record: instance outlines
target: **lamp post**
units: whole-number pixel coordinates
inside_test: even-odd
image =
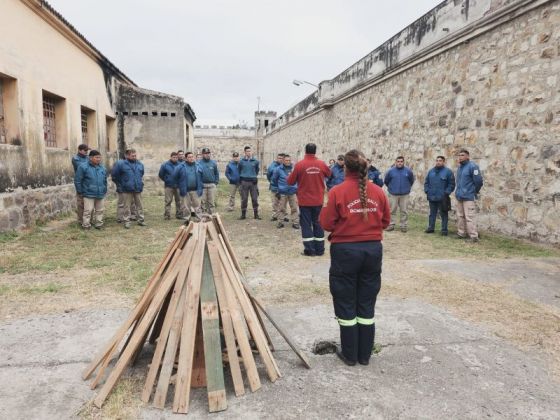
[[[302,80],[298,80],[294,79],[293,82],[293,84],[297,86],[301,86],[303,84],[307,84],[312,86],[316,88],[319,86],[312,83]]]

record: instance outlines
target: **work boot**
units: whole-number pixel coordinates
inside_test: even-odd
[[[442,231],[441,234],[441,236],[448,236],[448,231]]]
[[[351,326],[340,326],[340,334],[341,344],[340,353],[350,364],[346,363],[347,365],[352,366],[355,364],[358,358],[359,342],[359,336],[358,325]]]
[[[358,324],[359,345],[358,348],[358,362],[363,365],[368,365],[373,349],[375,334],[375,324],[370,325],[366,325]]]
[[[139,221],[137,222],[139,226],[147,226],[147,224],[143,221]]]
[[[262,219],[259,215],[258,210],[254,210],[254,219],[258,220],[262,220]]]
[[[285,226],[284,223],[280,222],[278,222],[276,227],[279,228],[283,228]]]
[[[430,233],[434,233],[434,229],[427,228],[425,231],[425,233],[430,234]]]
[[[269,220],[273,222],[274,222],[278,220],[278,218],[277,217],[273,217]]]
[[[342,350],[341,349],[337,349],[336,352],[336,354],[340,360],[344,362],[347,366],[355,366],[356,362],[355,361],[351,361],[346,358],[342,352]]]
[[[246,218],[246,211],[242,211],[241,215],[238,220],[245,220]]]

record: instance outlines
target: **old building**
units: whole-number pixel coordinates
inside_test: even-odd
[[[460,147],[469,149],[473,160],[479,163],[485,178],[485,186],[481,192],[479,221],[484,228],[510,235],[560,244],[560,24],[560,0],[500,0],[458,1],[446,0],[334,78],[320,83],[319,89],[272,122],[265,137],[265,154],[285,150],[299,157],[306,142],[315,141],[323,158],[328,159],[351,148],[360,148],[383,170],[387,170],[398,155],[404,155],[416,173],[418,179],[411,196],[414,208],[425,212],[427,203],[422,187],[425,175],[439,154],[446,155],[453,170],[457,165],[453,158]]]
[[[2,23],[0,27],[0,232],[32,225],[35,220],[41,220],[72,211],[74,207],[71,158],[79,143],[86,143],[102,153],[106,164],[110,166],[124,149],[131,146],[138,148],[140,157],[147,159],[149,170],[154,169],[151,160],[160,160],[172,150],[193,142],[192,126],[195,116],[191,108],[180,98],[142,89],[113,64],[67,21],[44,0],[0,0]]]

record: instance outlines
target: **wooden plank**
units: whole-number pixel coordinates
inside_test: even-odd
[[[142,395],[142,401],[146,403],[149,401],[165,349],[175,313],[181,294],[184,293],[184,286],[186,282],[186,273],[192,259],[196,242],[190,240],[182,252],[186,255],[185,262],[183,270],[179,272],[177,280],[175,283],[172,296],[170,302],[167,315],[164,320],[161,331],[147,376]],[[198,229],[197,226],[194,231],[197,235]]]
[[[165,356],[164,356],[153,402],[154,407],[162,409],[164,408],[167,397],[167,393],[174,365],[178,347],[179,347],[180,335],[183,319],[184,308],[186,299],[186,292],[182,290],[176,310],[173,317],[173,320],[169,335],[165,349]]]
[[[196,331],[195,344],[193,365],[191,381],[191,388],[199,388],[206,387],[207,384],[205,368],[204,347],[202,327],[200,314],[199,314]]]
[[[181,345],[177,375],[177,380],[173,405],[173,411],[179,413],[188,413],[192,373],[192,369],[194,354],[194,344],[196,332],[196,325],[198,314],[200,299],[200,288],[206,238],[206,224],[201,224],[201,228],[198,237],[194,238],[197,242],[195,252],[188,275],[187,282],[187,299],[184,314],[180,341]]]
[[[167,314],[168,309],[173,293],[173,291],[168,294],[165,300],[163,305],[159,312],[155,322],[152,329],[149,340],[149,344],[154,344],[159,336],[160,335],[164,320]]]
[[[218,300],[227,352],[229,364],[233,381],[236,396],[244,395],[245,391],[239,361],[230,310],[226,295],[222,270],[217,247],[214,241],[208,241],[207,243]]]
[[[200,295],[200,301],[204,348],[208,398],[209,408],[209,412],[217,412],[227,409],[227,403],[224,380],[221,342],[219,322],[219,311],[213,274],[207,247],[206,246],[204,257]]]
[[[98,395],[94,400],[96,407],[100,408],[107,397],[124,371],[135,351],[149,328],[162,304],[165,297],[175,282],[178,272],[176,266],[170,273],[166,273],[163,277],[161,283],[158,287],[154,296],[145,312],[139,325],[135,330],[129,344],[117,362],[104,385],[101,389]],[[179,264],[185,258],[182,252],[179,260]]]
[[[224,241],[226,248],[234,263],[236,269],[242,274],[241,266],[233,248],[230,241],[220,216],[219,214],[215,214],[215,219],[218,230],[222,237]]]
[[[237,276],[237,272],[232,261],[229,257],[227,249],[219,242],[220,238],[213,224],[210,224],[209,229],[211,237],[216,239],[219,244],[219,254],[226,272],[229,283],[235,293],[243,311],[247,324],[252,335],[258,350],[265,365],[270,380],[274,383],[281,374],[277,365],[267,344],[266,336],[263,331],[263,328],[259,322],[251,302],[240,282]]]
[[[164,271],[170,264],[175,256],[175,250],[183,236],[187,236],[191,229],[187,230],[181,227],[172,243],[168,248],[151,279],[149,280],[145,289],[137,304],[129,316],[127,320],[119,329],[104,348],[94,359],[82,374],[84,380],[88,379],[98,366],[107,358],[111,358],[113,353],[117,348],[119,344],[129,330],[138,320],[151,300],[156,289],[157,279],[159,279]]]

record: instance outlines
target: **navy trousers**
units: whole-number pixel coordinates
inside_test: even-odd
[[[438,212],[440,213],[441,217],[441,232],[448,232],[448,212],[443,205],[444,201],[429,201],[430,211],[429,216],[429,220],[428,229],[434,231]]]
[[[339,323],[342,352],[347,359],[353,361],[369,361],[373,348],[375,333],[375,325],[374,320],[376,299],[381,287],[382,245],[380,241],[373,241],[369,242],[343,243],[335,243],[330,246],[331,264],[329,274],[330,291],[333,297],[334,311]]]
[[[324,231],[319,223],[319,217],[322,207],[323,206],[300,206],[299,209],[300,212],[299,217],[303,243],[304,247],[304,253],[307,255],[323,255],[325,250],[324,239]]]

